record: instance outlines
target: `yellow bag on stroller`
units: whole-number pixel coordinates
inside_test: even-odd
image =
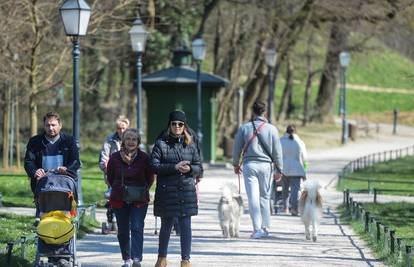
[[[69,241],[73,237],[75,229],[71,221],[71,217],[67,215],[62,211],[52,211],[47,213],[42,216],[39,224],[37,227],[37,234],[45,243],[50,244],[62,244]]]

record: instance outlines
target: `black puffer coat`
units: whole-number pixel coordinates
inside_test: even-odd
[[[202,171],[202,167],[199,154],[195,142],[188,145],[184,144],[182,138],[175,138],[165,133],[157,140],[153,149],[151,156],[151,164],[157,175],[157,183],[154,204],[154,216],[166,217],[191,216],[198,214],[198,209],[195,182],[195,177],[200,176]],[[174,168],[177,163],[184,160],[190,161],[191,171],[184,175]]]

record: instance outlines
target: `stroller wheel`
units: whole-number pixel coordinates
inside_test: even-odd
[[[81,267],[81,262],[77,260],[76,259],[74,266],[75,267]]]
[[[109,234],[110,230],[107,222],[102,222],[102,224],[101,233],[107,235],[105,234]]]
[[[112,222],[111,225],[111,230],[113,231],[117,231],[117,226],[116,222]]]

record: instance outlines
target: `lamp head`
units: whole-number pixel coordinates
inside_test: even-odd
[[[129,32],[130,35],[132,48],[134,52],[141,52],[145,51],[145,46],[148,34],[146,30],[144,25],[139,17],[137,17],[137,18],[133,23],[132,27]]]
[[[276,66],[277,58],[277,53],[275,48],[267,48],[265,52],[265,60],[268,67],[274,67]]]
[[[342,51],[339,56],[340,63],[341,67],[345,67],[344,68],[348,67],[350,60],[350,53],[345,51]]]
[[[90,18],[91,10],[88,4],[83,0],[66,0],[59,9],[62,21],[64,25],[66,36],[72,36],[76,37],[81,36],[85,36],[86,34]]]
[[[192,45],[192,54],[194,59],[198,61],[200,61],[204,60],[206,53],[206,46],[204,40],[201,38],[197,38],[193,40]]]

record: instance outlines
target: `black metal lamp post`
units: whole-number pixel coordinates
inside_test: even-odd
[[[137,53],[136,72],[137,94],[137,126],[139,133],[142,139],[143,134],[142,119],[142,79],[141,75],[142,69],[142,55],[145,50],[145,46],[148,34],[144,26],[144,25],[138,16],[133,23],[132,27],[129,32],[131,40],[132,50]]]
[[[197,111],[197,134],[199,143],[202,144],[203,135],[202,132],[202,97],[201,76],[200,77],[201,73],[200,66],[201,68],[201,62],[204,60],[206,52],[206,48],[204,40],[201,38],[196,38],[192,43],[192,53],[193,57],[196,62],[197,66],[197,102],[198,106]]]
[[[341,72],[341,84],[340,105],[340,112],[342,119],[342,134],[341,141],[342,145],[347,143],[348,135],[347,123],[346,108],[346,70],[349,64],[350,60],[350,55],[348,52],[344,51],[340,53],[339,57],[341,69],[340,74]]]
[[[268,115],[268,119],[271,124],[272,121],[273,107],[275,88],[274,83],[273,72],[272,74],[273,69],[276,65],[277,59],[277,53],[275,48],[268,48],[265,53],[265,58],[266,64],[268,67],[268,75],[269,83],[268,81],[269,86],[268,99],[268,104],[267,102],[268,108],[268,112],[267,110]]]
[[[80,131],[79,90],[79,60],[80,56],[79,41],[79,37],[85,36],[86,34],[91,12],[89,5],[83,0],[66,0],[59,9],[62,21],[64,25],[65,32],[67,36],[71,37],[73,45],[73,53],[72,51],[73,59],[73,135],[76,141],[78,148],[80,147],[79,143]],[[80,170],[78,170],[78,196],[79,204],[83,204],[82,181]]]

